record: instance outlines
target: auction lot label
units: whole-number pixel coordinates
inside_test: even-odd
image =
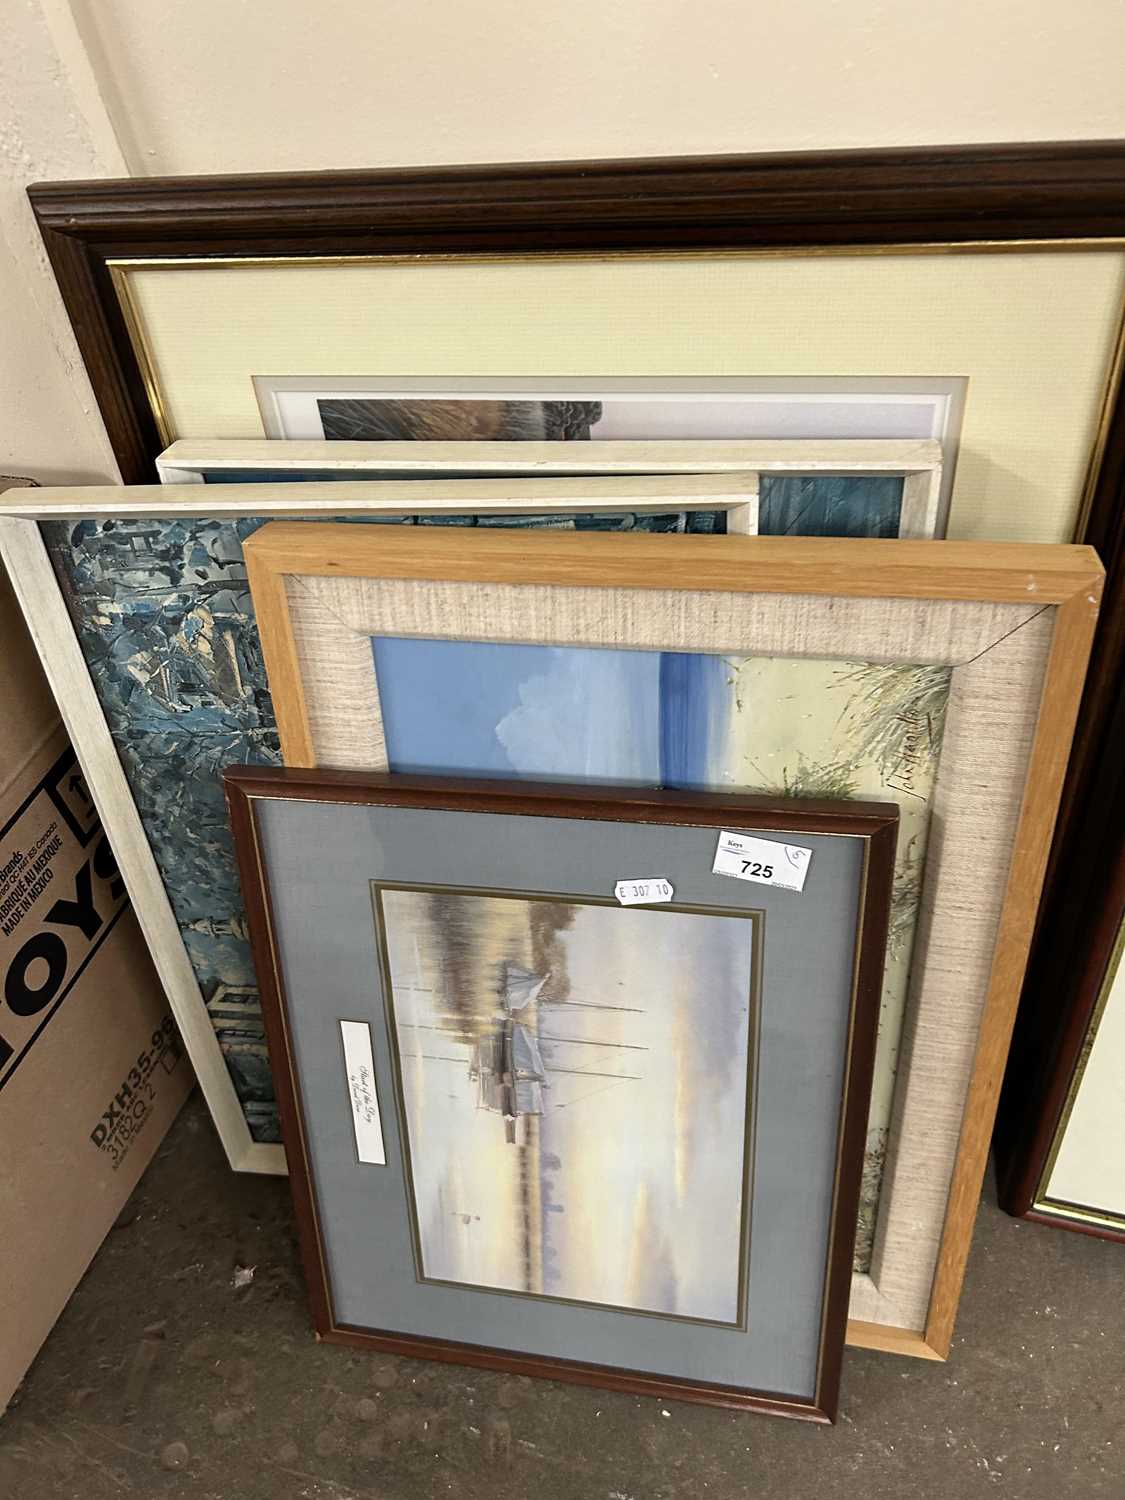
[[[0,830],[0,1035],[0,1089],[8,1082],[127,907],[125,888],[72,749],[68,749],[33,787]]]

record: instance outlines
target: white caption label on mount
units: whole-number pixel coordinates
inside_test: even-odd
[[[650,877],[641,879],[621,880],[616,883],[614,892],[617,900],[622,906],[670,902],[674,893],[673,887],[667,879],[660,877]]]
[[[751,835],[723,831],[720,835],[712,868],[714,873],[799,892],[803,890],[812,854],[810,849],[755,837]]]
[[[340,1021],[349,1094],[357,1152],[360,1162],[378,1165],[387,1165],[376,1086],[370,1029],[364,1022]]]

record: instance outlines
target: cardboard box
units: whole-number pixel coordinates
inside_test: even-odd
[[[0,1412],[9,1400],[193,1086],[193,1076],[106,840],[8,584],[0,568],[0,1003],[0,1220],[5,1248],[0,1267]]]

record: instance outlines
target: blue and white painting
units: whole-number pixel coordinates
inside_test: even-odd
[[[266,521],[261,516],[224,520],[182,517],[43,523],[43,534],[97,693],[253,1138],[265,1142],[280,1141],[280,1129],[239,883],[221,783],[223,768],[237,763],[281,764],[279,743],[242,551],[242,542]],[[497,516],[350,518],[340,524],[440,524],[707,533],[726,530],[723,511],[654,515]],[[317,476],[264,471],[226,471],[208,477],[217,482],[277,482]]]
[[[722,658],[704,655],[379,637],[372,642],[390,767],[401,772],[596,781],[633,785],[708,786],[715,778],[714,762],[728,724],[730,668]]]

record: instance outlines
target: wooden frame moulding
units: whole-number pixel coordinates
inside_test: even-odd
[[[921,248],[1105,245],[1125,240],[1125,142],[1097,141],[412,168],[357,171],[37,183],[27,191],[126,483],[144,483],[163,447],[141,364],[110,274],[114,262],[195,258],[400,256],[835,251],[850,254]],[[1118,406],[1101,456],[1106,486],[1119,485],[1125,460],[1125,412]]]
[[[287,765],[379,768],[378,741],[364,728],[349,742],[348,714],[367,723],[374,670],[367,638],[372,633],[457,635],[455,601],[471,599],[469,637],[885,660],[939,660],[972,674],[1001,668],[1023,634],[1038,631],[1035,662],[1003,666],[1021,686],[978,688],[991,712],[1005,692],[1032,696],[1001,733],[1005,742],[1025,736],[1026,752],[1007,813],[1011,830],[967,826],[966,787],[946,785],[941,839],[950,864],[993,835],[996,890],[979,892],[981,909],[995,901],[994,924],[971,938],[982,978],[951,1060],[947,1000],[928,1000],[924,979],[914,979],[891,1148],[899,1157],[930,1148],[942,1134],[918,1076],[946,1071],[953,1080],[946,1177],[929,1183],[907,1180],[899,1160],[887,1217],[899,1226],[883,1232],[883,1264],[868,1286],[854,1287],[850,1342],[938,1359],[948,1354],[1004,1064],[1094,626],[1102,574],[1092,550],[1075,546],[755,538],[676,538],[674,559],[658,538],[484,533],[421,540],[408,532],[340,536],[338,527],[276,522],[261,529],[246,545],[248,568]],[[962,991],[961,954],[941,954],[935,924],[946,921],[941,942],[952,942],[951,875],[943,886],[936,850],[927,869],[922,972],[952,962]],[[978,783],[987,788],[993,763],[961,730],[942,761],[976,765]],[[331,684],[337,660],[349,671],[367,672],[336,717]],[[779,601],[819,623],[807,633],[811,645],[794,651]],[[919,1215],[918,1193],[937,1217],[932,1238],[912,1256],[909,1226]],[[585,623],[579,637],[567,633],[568,598],[581,598]],[[916,1289],[901,1304],[883,1290],[894,1270]],[[614,597],[602,625],[589,624],[599,593]],[[642,639],[634,620],[663,618]],[[511,622],[516,600],[535,629]],[[971,729],[967,688],[958,712]],[[912,1054],[928,1064],[912,1073]],[[692,628],[716,632],[706,642]]]
[[[889,907],[898,813],[892,805],[675,792],[635,791],[329,771],[233,767],[224,776],[288,1150],[295,1164],[290,1176],[303,1262],[317,1337],[346,1346],[598,1386],[661,1399],[676,1399],[824,1423],[836,1420],[850,1270]],[[611,1367],[394,1332],[381,1332],[342,1323],[334,1309],[326,1229],[318,1204],[309,1134],[288,1021],[289,1005],[276,944],[277,920],[257,827],[255,804],[278,799],[333,804],[528,814],[541,817],[723,828],[732,824],[791,836],[824,833],[862,838],[866,846],[856,927],[848,1053],[840,1108],[816,1388],[810,1400]]]

